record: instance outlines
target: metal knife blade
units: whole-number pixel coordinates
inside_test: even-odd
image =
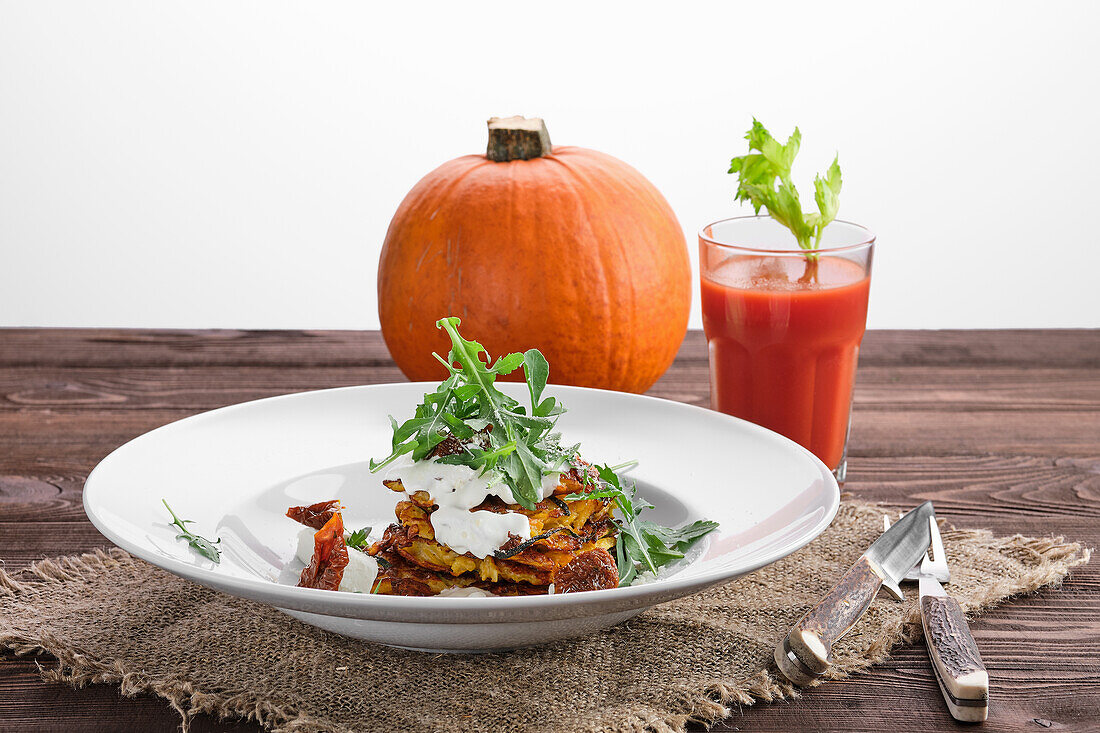
[[[896,592],[895,597],[899,599],[902,595],[898,584],[926,553],[931,541],[929,525],[929,517],[935,516],[932,501],[926,501],[906,514],[894,524],[869,547],[864,556],[876,567],[882,571],[883,584]]]
[[[885,585],[896,591],[897,597],[902,597],[898,582],[926,551],[930,543],[929,517],[935,516],[932,502],[926,502],[908,513],[875,541],[819,603],[803,615],[788,634],[777,645],[774,656],[780,671],[794,683],[804,685],[826,672],[830,664],[832,647],[858,620],[871,604],[879,589]]]

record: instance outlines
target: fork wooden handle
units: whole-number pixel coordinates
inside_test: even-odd
[[[846,573],[826,597],[799,619],[789,633],[775,648],[774,658],[781,672],[794,683],[804,686],[822,674],[829,668],[832,645],[845,634],[866,611],[884,581],[866,557],[861,557]]]
[[[922,622],[930,658],[940,687],[952,716],[958,720],[974,722],[987,720],[988,711],[989,678],[962,610],[957,601],[949,596],[926,595],[920,598]]]

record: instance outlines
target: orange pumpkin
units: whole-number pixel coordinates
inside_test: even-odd
[[[493,356],[537,347],[551,365],[550,382],[643,392],[669,367],[685,335],[691,300],[690,267],[683,231],[665,199],[639,172],[610,155],[578,147],[552,147],[542,120],[491,119],[488,154],[469,155],[447,162],[420,180],[403,200],[389,226],[381,256],[378,277],[379,312],[384,338],[395,362],[410,380],[439,380],[443,371],[430,352],[446,353],[450,341],[434,324],[440,317],[461,317],[463,334],[482,343]]]

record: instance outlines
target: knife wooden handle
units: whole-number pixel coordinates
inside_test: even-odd
[[[868,608],[883,583],[882,579],[866,557],[862,557],[846,573],[825,598],[803,616],[776,648],[774,658],[781,672],[794,683],[801,685],[807,684],[827,670],[833,644],[849,630]]]
[[[978,722],[988,719],[988,675],[965,617],[957,601],[951,596],[922,596],[920,602],[925,639],[934,671],[950,712],[956,720]]]

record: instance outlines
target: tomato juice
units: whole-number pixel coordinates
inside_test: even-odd
[[[704,257],[701,285],[703,324],[709,347],[712,408],[745,419],[785,435],[809,449],[842,478],[851,403],[858,353],[865,329],[870,279],[870,247],[863,254],[850,258],[840,255],[818,254],[814,263],[801,253],[746,254],[722,251],[720,258]],[[717,246],[701,240],[702,247]]]

